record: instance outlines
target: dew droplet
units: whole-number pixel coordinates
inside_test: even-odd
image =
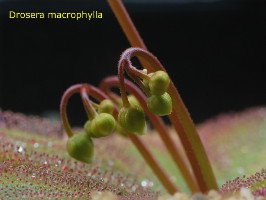
[[[24,150],[25,149],[21,146],[20,145],[17,151],[19,152],[23,152]]]
[[[151,180],[148,185],[150,186],[148,187],[153,187],[154,185],[154,184]]]
[[[143,180],[141,183],[142,186],[145,187],[147,186],[148,182],[147,180]]]
[[[38,143],[34,143],[34,148],[38,148],[39,146],[39,144]]]

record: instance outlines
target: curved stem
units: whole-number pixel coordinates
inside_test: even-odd
[[[158,130],[159,134],[165,145],[176,165],[177,165],[181,172],[188,186],[193,193],[198,192],[199,192],[199,189],[194,177],[193,176],[189,170],[189,168],[183,158],[180,154],[178,149],[171,138],[168,132],[167,128],[161,118],[155,115],[148,110],[146,103],[146,96],[131,82],[127,80],[125,80],[125,82],[126,90],[134,95],[139,101],[145,112],[148,116],[154,127]],[[110,76],[112,77],[108,77],[101,82],[100,87],[103,91],[109,94],[110,92],[110,88],[113,87],[119,87],[119,82],[117,77],[115,76]]]
[[[96,111],[99,107],[99,104],[96,103],[92,101],[91,102],[90,100],[91,104]]]
[[[184,147],[186,154],[187,155],[191,165],[197,181],[202,192],[206,192],[209,190],[218,188],[211,166],[204,148],[197,132],[194,124],[179,94],[172,81],[171,81],[168,92],[172,98],[173,104],[173,111],[170,116],[170,119],[176,130]],[[145,58],[149,65],[148,70],[153,71],[161,70],[166,71],[158,59],[149,52],[145,50],[138,48],[129,48],[121,55],[119,63],[126,62],[122,60],[129,60],[135,56],[139,56]]]
[[[82,85],[84,86],[80,89],[80,93],[84,107],[88,116],[90,120],[94,119],[97,115],[97,113],[92,105],[92,104],[88,96],[90,86],[88,85]]]
[[[147,145],[142,141],[140,137],[125,130],[125,131],[128,135],[130,139],[136,147],[145,160],[157,176],[158,178],[170,194],[175,194],[178,190],[178,189],[172,182],[169,176],[161,166],[153,155],[147,147]],[[97,99],[99,101],[101,101],[105,99],[109,99],[107,95],[97,88],[93,86],[90,86],[90,95]],[[116,105],[114,113],[115,118],[117,118],[118,114],[118,108]],[[117,82],[119,82],[118,79]]]
[[[132,66],[131,63],[130,59],[122,59],[122,56],[125,54],[122,54],[118,64],[118,77],[120,84],[120,91],[123,104],[124,107],[129,107],[130,105],[130,104],[127,97],[124,81],[125,77],[124,76],[124,71],[126,71],[131,78],[140,86],[145,93],[149,96],[150,94],[149,90],[144,86],[137,76],[141,77],[141,78],[149,80],[150,78],[148,75]]]
[[[126,63],[127,65],[129,64],[122,61],[120,60],[122,62],[119,62],[118,69],[118,75],[120,83],[120,91],[123,104],[124,107],[129,107],[130,105],[129,101],[128,100],[125,88],[124,81],[124,67]]]
[[[130,64],[128,68],[129,71],[139,77],[143,79],[149,80],[150,78],[150,76],[145,73],[141,70],[136,69],[135,67]]]
[[[126,69],[126,71],[131,79],[135,80],[134,81],[142,90],[147,96],[150,96],[150,92],[148,88],[146,88],[142,81],[138,78],[136,74],[132,73],[132,71],[130,70],[127,71]]]
[[[67,115],[67,106],[69,98],[74,94],[79,92],[83,85],[84,84],[76,84],[67,89],[64,93],[61,99],[60,106],[60,113],[62,122],[68,136],[68,137],[72,137],[74,134],[70,126]]]
[[[172,82],[171,83],[169,90],[171,96],[173,100],[174,108],[174,112],[170,115],[176,117],[171,117],[173,123],[175,128],[179,135],[193,169],[195,175],[198,183],[202,192],[205,192],[211,189],[217,189],[218,187],[210,164],[204,149],[202,145],[196,130],[188,112],[177,90]],[[130,18],[125,8],[120,0],[110,0],[108,1],[120,24],[125,34],[130,42],[132,46],[138,46],[144,49],[147,49],[138,32]],[[146,61],[142,58],[139,59],[142,65],[147,69],[156,70],[156,67],[148,65]],[[197,149],[194,148],[199,145],[199,152],[197,155]],[[178,123],[174,123],[177,119]],[[163,67],[159,67],[159,68],[163,69]],[[192,153],[189,151],[192,150]]]

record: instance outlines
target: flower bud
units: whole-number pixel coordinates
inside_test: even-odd
[[[91,122],[93,121],[89,120],[85,123],[85,124],[83,128],[84,128],[85,133],[90,137],[91,133]]]
[[[157,95],[151,95],[147,100],[147,106],[151,112],[160,116],[162,116],[169,115],[172,111],[172,100],[170,95],[166,92],[164,94],[159,96]]]
[[[94,146],[92,141],[91,138],[84,134],[80,133],[78,133],[69,138],[67,142],[67,150],[70,156],[76,159],[77,160],[90,164],[92,163],[94,155]]]
[[[142,80],[142,81],[145,87],[148,88],[149,88],[149,80],[145,79]],[[150,73],[148,75],[151,77],[154,73],[154,72]],[[147,74],[147,72],[145,73]]]
[[[140,107],[142,109],[141,105],[138,100],[134,95],[131,94],[127,96],[128,100],[131,105],[135,105],[136,107]],[[119,99],[117,100],[119,101],[117,101],[120,108],[124,107],[123,106],[123,102],[121,98]]]
[[[146,128],[145,114],[141,107],[135,106],[134,104],[129,107],[122,107],[119,112],[118,119],[119,124],[125,129],[130,132],[138,135],[142,135],[145,134]]]
[[[116,122],[113,116],[107,113],[101,113],[95,117],[91,122],[87,122],[85,125],[85,126],[87,130],[86,132],[88,133],[90,137],[92,137],[96,138],[108,136],[114,130],[116,126]],[[87,123],[87,127],[86,125]]]
[[[167,73],[163,71],[157,71],[151,75],[149,82],[149,87],[151,94],[156,95],[162,95],[166,92],[168,88],[170,83],[170,79]]]
[[[138,107],[141,109],[142,109],[141,105],[138,100],[134,95],[130,94],[129,96],[128,94],[128,99],[131,105],[135,105],[133,106]]]
[[[106,99],[102,101],[101,102],[98,109],[98,113],[108,113],[112,115],[114,110],[114,105],[112,101],[108,99]]]

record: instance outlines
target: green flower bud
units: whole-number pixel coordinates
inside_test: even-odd
[[[157,71],[151,75],[149,82],[149,87],[151,94],[158,95],[162,95],[166,92],[168,88],[170,83],[170,79],[167,73],[163,71]]]
[[[151,112],[160,116],[162,116],[169,115],[172,111],[172,101],[171,96],[167,93],[165,92],[164,94],[159,96],[157,95],[151,95],[147,100],[147,106]]]
[[[90,164],[92,163],[94,155],[94,146],[92,141],[91,138],[84,134],[80,133],[78,134],[76,134],[69,138],[67,142],[67,150],[70,156],[76,159],[77,160]]]
[[[136,107],[140,107],[142,110],[142,108],[138,100],[134,95],[131,94],[127,96],[128,98],[128,100],[131,105],[135,105]],[[117,102],[120,108],[124,107],[123,106],[123,102],[121,98],[119,98]]]
[[[144,79],[142,80],[144,81],[142,81],[145,87],[148,88],[149,88],[149,82],[151,81]],[[147,74],[151,77],[154,73],[152,72],[152,73]]]
[[[118,121],[121,126],[122,127],[130,132],[138,135],[142,135],[145,133],[146,129],[145,113],[144,112],[141,107],[135,106],[134,104],[129,107],[122,107],[119,112],[118,119]]]
[[[123,103],[122,98],[118,98],[117,97],[116,102],[119,108],[123,107]]]
[[[113,116],[107,113],[101,113],[95,117],[91,122],[87,122],[85,125],[87,134],[91,137],[97,138],[102,137],[108,136],[111,132],[113,132],[116,126],[116,122]],[[87,123],[87,127],[86,125]]]
[[[91,132],[90,127],[91,129],[91,120],[88,120],[85,124],[83,128],[84,128],[85,133],[89,136],[90,136]]]
[[[128,99],[131,105],[133,105],[140,108],[141,109],[142,109],[141,105],[138,100],[134,95],[128,95]]]
[[[108,99],[106,99],[102,101],[101,102],[98,109],[98,113],[108,113],[112,115],[114,110],[114,105],[112,101]]]

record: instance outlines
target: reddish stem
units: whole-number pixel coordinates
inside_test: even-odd
[[[164,170],[150,151],[147,147],[147,145],[142,141],[140,137],[127,131],[124,132],[126,132],[133,143],[137,148],[140,153],[154,172],[170,194],[173,194],[178,191],[178,190],[175,185],[171,181],[169,176]],[[69,137],[73,136],[74,133],[72,131],[68,121],[66,113],[66,109],[67,103],[70,97],[75,93],[83,91],[82,92],[81,94],[83,99],[89,100],[86,98],[88,90],[89,90],[89,94],[99,101],[101,101],[105,99],[109,99],[107,95],[97,88],[88,84],[78,84],[73,86],[72,86],[68,89],[67,89],[62,98],[60,106],[61,116],[63,123],[64,126]],[[116,106],[115,108],[114,114],[117,119],[118,113],[118,109]],[[85,90],[83,89],[81,88],[85,88]]]
[[[198,134],[187,110],[177,90],[171,81],[169,92],[173,100],[174,111],[171,115],[172,122],[181,139],[182,143],[185,148],[188,157],[191,164],[198,183],[202,192],[206,192],[211,189],[218,189],[218,187],[210,164],[204,149],[199,138]],[[133,47],[136,46],[147,49],[138,32],[128,14],[121,0],[108,0],[108,1],[120,24],[125,34]],[[156,67],[148,65],[145,59],[140,57],[139,59],[142,65],[149,70],[156,71]],[[165,70],[162,66],[158,69]],[[199,149],[197,154],[197,146]],[[192,151],[190,154],[190,149]]]
[[[127,70],[127,73],[132,80],[134,80],[134,81],[142,90],[147,96],[150,96],[150,92],[148,88],[147,89],[143,83],[136,74],[132,73],[132,72],[131,70]]]
[[[82,84],[76,84],[67,89],[64,93],[61,99],[60,108],[60,113],[62,122],[68,136],[68,137],[72,137],[74,134],[70,126],[67,115],[67,106],[69,98],[74,94],[79,92],[81,87],[84,85]]]
[[[89,90],[91,86],[86,84],[85,86],[85,83],[81,89],[80,88],[80,93],[84,107],[88,116],[90,120],[94,119],[97,115],[97,113],[92,105],[92,104],[90,100],[88,95],[89,91]]]
[[[177,165],[181,172],[188,186],[193,193],[198,192],[199,192],[199,189],[194,177],[193,176],[189,170],[189,168],[183,158],[179,153],[179,151],[168,132],[167,128],[161,118],[151,113],[147,107],[146,101],[146,97],[139,88],[135,86],[131,81],[125,80],[126,91],[127,91],[133,94],[139,101],[145,112],[148,116],[154,127],[158,130],[159,134],[176,165]],[[110,94],[110,88],[113,87],[118,87],[120,86],[118,78],[116,76],[112,76],[106,78],[101,82],[100,87],[102,90],[108,94]]]
[[[211,166],[204,148],[198,134],[187,110],[179,94],[172,81],[171,81],[168,92],[172,98],[173,102],[173,111],[170,117],[171,121],[175,128],[179,136],[189,160],[199,186],[202,192],[206,192],[211,189],[218,189],[217,185]],[[166,71],[158,59],[149,52],[140,48],[129,48],[121,55],[118,68],[124,69],[123,68],[123,63],[130,63],[130,59],[135,56],[141,57],[146,59],[149,64],[147,69],[151,72],[161,70]],[[129,68],[133,66],[128,65],[124,65],[124,67]],[[123,78],[119,79],[120,83],[124,81],[121,79]]]
[[[132,46],[146,48],[144,43],[141,38],[130,17],[124,6],[121,1],[122,0],[108,0],[108,2],[111,7],[125,34],[125,36],[126,34],[131,45]]]
[[[124,107],[129,107],[130,105],[129,101],[128,100],[125,88],[124,81],[123,82],[124,78],[124,67],[125,65],[119,62],[121,62],[121,60],[118,62],[120,63],[119,66],[122,66],[118,68],[118,76],[121,83],[120,91],[123,104]],[[129,64],[128,62],[127,65]]]
[[[137,148],[145,160],[157,176],[158,178],[170,194],[175,194],[178,190],[178,188],[174,185],[169,176],[158,162],[157,160],[150,151],[147,147],[147,145],[142,141],[140,137],[125,130],[124,130],[128,135],[130,139]],[[98,89],[94,87],[91,87],[90,92],[90,94],[100,101],[104,99],[108,99],[109,97],[107,96],[102,92]],[[118,114],[118,109],[116,106],[114,113],[115,118],[117,118]]]

